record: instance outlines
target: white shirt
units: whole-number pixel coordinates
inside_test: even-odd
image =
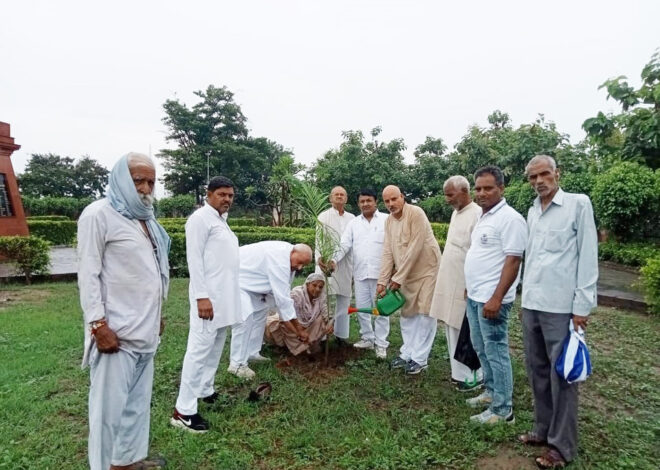
[[[559,189],[548,207],[543,211],[538,196],[529,210],[527,219],[529,231],[523,283],[522,306],[527,309],[558,313],[571,313],[583,316],[588,315],[597,302],[598,258],[598,247],[597,234],[591,202],[586,195],[566,193]]]
[[[138,221],[124,217],[112,207],[106,198],[95,202],[85,208],[78,221],[77,244],[78,264],[78,282],[85,325],[85,348],[82,367],[88,364],[89,353],[94,344],[88,323],[105,318],[108,325],[117,335],[121,349],[139,353],[155,352],[158,345],[163,292],[159,265],[154,246]]]
[[[328,293],[335,294],[346,296],[351,296],[352,274],[352,259],[350,253],[338,263],[336,268],[329,280]],[[331,207],[319,215],[318,220],[335,231],[338,244],[343,233],[350,221],[354,219],[354,215],[345,211],[341,216],[335,208]],[[315,254],[317,266],[320,253],[317,250]],[[321,272],[321,268],[317,267],[316,272]]]
[[[206,329],[213,330],[241,322],[240,295],[238,278],[239,274],[239,247],[238,240],[226,222],[227,212],[222,216],[211,206],[206,204],[191,215],[185,224],[186,242],[186,253],[190,279],[189,288],[190,314],[191,328]],[[203,320],[198,316],[197,299],[210,298],[214,314],[213,320]]]
[[[296,318],[294,303],[290,296],[291,283],[295,275],[291,270],[290,256],[294,246],[290,243],[279,241],[264,241],[240,247],[240,259],[239,282],[240,288],[247,295],[242,295],[242,301],[241,306],[244,319],[252,313],[271,305],[277,308],[283,321],[289,321]]]
[[[524,219],[519,213],[509,206],[504,198],[500,202],[480,217],[472,232],[470,248],[467,253],[464,267],[467,293],[469,298],[477,302],[485,303],[491,298],[500,280],[502,269],[507,256],[522,256],[525,249],[527,237],[527,227]],[[516,289],[520,279],[520,269],[516,278],[504,297],[502,302],[506,304],[514,301]]]
[[[348,224],[341,237],[341,249],[335,257],[334,261],[338,263],[348,254],[352,255],[353,262],[352,267],[355,280],[378,279],[383,249],[384,233],[384,225],[388,215],[378,211],[373,214],[371,221],[367,220],[362,214],[352,219]]]

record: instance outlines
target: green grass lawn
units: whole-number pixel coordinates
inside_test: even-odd
[[[173,280],[166,312],[167,326],[156,361],[151,430],[151,453],[166,456],[171,469],[442,469],[535,469],[532,458],[536,451],[514,443],[516,435],[529,429],[532,422],[531,396],[524,372],[520,326],[516,314],[510,324],[515,383],[514,398],[516,425],[485,428],[467,422],[473,411],[463,404],[466,397],[451,388],[444,335],[438,333],[427,373],[413,378],[388,370],[387,362],[377,361],[371,352],[334,351],[333,367],[324,368],[322,361],[295,360],[289,367],[277,366],[280,352],[264,349],[274,363],[255,367],[259,379],[274,384],[270,401],[254,404],[244,401],[251,387],[227,374],[228,340],[215,384],[223,399],[212,408],[201,404],[200,411],[211,422],[212,430],[204,435],[192,435],[167,424],[176,398],[188,327],[187,280]],[[86,469],[88,371],[80,370],[83,337],[81,314],[74,282],[33,286],[1,286],[0,297],[0,469]],[[587,335],[595,373],[581,389],[579,457],[571,469],[657,469],[660,456],[660,320],[644,315],[604,308],[596,310]],[[401,343],[398,320],[393,318],[389,358],[394,357]],[[357,339],[357,323],[352,319],[351,340]]]

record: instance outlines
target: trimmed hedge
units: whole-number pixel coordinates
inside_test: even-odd
[[[22,236],[9,236],[5,237],[0,237],[0,254],[9,259],[23,274],[26,280],[26,284],[30,284],[33,275],[44,274],[48,272],[48,267],[50,263],[49,248],[50,244],[46,241],[38,237],[30,236],[26,237]]]
[[[660,255],[649,259],[646,264],[641,270],[641,279],[645,294],[645,298],[649,308],[649,312],[653,314],[660,315]]]
[[[69,217],[60,215],[48,215],[46,216],[35,216],[27,217],[27,222],[34,221],[67,221],[71,220]]]
[[[22,202],[27,216],[33,217],[34,216],[61,215],[72,219],[77,219],[84,208],[95,200],[91,198],[44,197],[40,198],[22,196]]]
[[[599,244],[599,259],[637,267],[645,265],[648,259],[660,256],[660,246],[650,243],[621,243],[608,241]]]
[[[38,220],[28,219],[28,227],[31,235],[39,237],[55,245],[71,245],[75,244],[77,229],[77,222],[72,220]]]

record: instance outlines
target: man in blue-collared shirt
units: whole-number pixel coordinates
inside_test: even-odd
[[[527,371],[534,397],[535,419],[534,429],[518,438],[525,444],[549,444],[549,451],[535,460],[541,468],[552,468],[575,457],[577,449],[577,417],[578,395],[577,383],[569,384],[555,373],[555,363],[560,353],[572,318],[575,328],[586,328],[589,312],[596,304],[596,285],[598,277],[597,246],[597,234],[590,200],[586,195],[566,193],[558,186],[559,171],[553,158],[545,155],[534,156],[526,168],[526,176],[538,196],[529,210],[527,219],[529,234],[526,255],[522,300],[522,322]]]

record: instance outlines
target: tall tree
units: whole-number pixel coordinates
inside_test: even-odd
[[[644,163],[654,169],[660,168],[660,48],[652,56],[650,61],[644,67],[641,73],[642,84],[637,90],[628,83],[624,75],[606,81],[599,87],[607,90],[607,97],[619,102],[622,108],[622,113],[615,115],[599,112],[595,117],[584,120],[583,127],[595,148],[601,157],[619,156],[623,159]]]
[[[46,154],[32,154],[23,173],[19,177],[19,185],[23,195],[35,197],[100,197],[104,195],[104,191],[108,181],[108,170],[89,156],[84,156],[77,163],[73,158],[60,156],[52,153]]]
[[[379,126],[370,131],[371,141],[365,141],[364,134],[360,131],[346,131],[342,133],[343,140],[338,149],[332,149],[326,152],[313,166],[309,173],[320,189],[328,193],[336,185],[342,185],[347,191],[350,203],[355,204],[358,191],[363,187],[371,187],[378,191],[388,184],[396,184],[401,186],[403,191],[407,191],[409,179],[408,171],[402,153],[405,148],[404,139],[394,139],[388,142],[381,142],[377,140],[382,130]]]
[[[415,159],[415,163],[410,166],[410,189],[411,197],[415,199],[422,199],[440,194],[444,191],[442,187],[446,178],[450,176],[449,171],[449,161],[445,154],[447,148],[442,139],[427,136],[424,142],[417,147],[414,152]]]

